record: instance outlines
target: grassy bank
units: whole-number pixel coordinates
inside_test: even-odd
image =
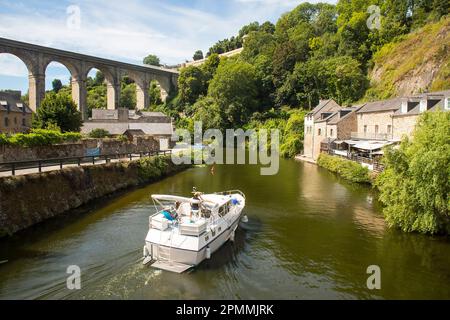
[[[337,174],[347,180],[353,182],[367,184],[371,184],[372,180],[369,173],[369,169],[353,161],[348,160],[338,157],[322,153],[317,160],[317,164],[321,167],[328,169],[328,170]]]

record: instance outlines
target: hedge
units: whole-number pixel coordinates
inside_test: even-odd
[[[0,145],[12,145],[26,147],[44,146],[49,145],[66,142],[74,142],[79,141],[82,137],[80,133],[76,132],[68,132],[62,133],[58,131],[54,130],[40,129],[35,129],[30,132],[26,134],[22,133],[12,134],[13,135],[0,134]]]
[[[322,153],[319,156],[317,163],[320,166],[327,169],[332,172],[336,173],[341,176],[345,179],[353,182],[360,183],[366,183],[370,184],[372,182],[369,175],[369,171],[367,167],[364,167],[360,164],[356,162],[348,160],[338,157]]]

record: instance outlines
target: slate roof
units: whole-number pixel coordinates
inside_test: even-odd
[[[378,112],[395,111],[399,109],[400,109],[402,102],[402,98],[396,98],[392,99],[386,100],[381,101],[369,102],[365,104],[356,112],[358,113],[363,113]]]

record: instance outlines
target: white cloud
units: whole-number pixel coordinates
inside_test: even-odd
[[[224,4],[224,12],[168,4],[164,1],[127,0],[125,4],[123,0],[77,0],[81,10],[81,30],[68,30],[66,23],[67,18],[66,7],[60,3],[54,4],[35,2],[37,7],[29,6],[17,1],[13,3],[0,0],[1,5],[4,9],[0,15],[0,33],[3,37],[122,61],[140,63],[144,57],[150,53],[158,55],[164,63],[175,64],[191,58],[193,53],[198,49],[206,50],[218,40],[235,35],[243,25],[253,21],[275,20],[280,14],[298,5],[301,1],[295,0],[236,0]],[[15,59],[5,60],[0,54],[0,74],[26,75],[25,66]]]

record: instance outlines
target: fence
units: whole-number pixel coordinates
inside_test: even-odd
[[[49,159],[31,160],[24,161],[4,162],[0,162],[0,172],[11,172],[12,175],[15,175],[17,170],[32,169],[37,169],[40,174],[43,168],[47,167],[58,166],[61,170],[66,165],[76,165],[80,166],[87,163],[95,165],[97,162],[104,161],[101,163],[108,163],[112,160],[129,159],[130,161],[136,158],[141,158],[145,156],[154,156],[171,154],[172,150],[168,150],[164,151],[145,152],[135,153],[115,154],[97,155],[78,157],[56,158]]]
[[[331,155],[340,157],[349,160],[357,162],[361,164],[367,165],[369,168],[371,170],[378,173],[382,172],[385,168],[383,164],[378,161],[377,160],[362,156],[353,154],[344,155],[344,154],[335,153],[333,149],[329,149],[327,153]]]

